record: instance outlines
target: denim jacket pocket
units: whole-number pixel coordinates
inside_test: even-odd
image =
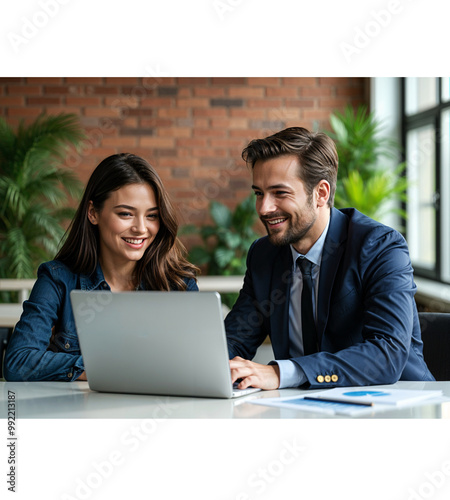
[[[53,335],[48,349],[54,352],[64,352],[74,354],[80,354],[80,350],[78,337],[75,332],[58,332]]]

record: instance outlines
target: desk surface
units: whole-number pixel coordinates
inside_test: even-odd
[[[232,400],[180,397],[100,393],[89,390],[88,382],[0,382],[0,418],[6,418],[8,391],[14,391],[16,400],[16,415],[18,419],[31,418],[99,418],[103,419],[116,418],[176,418],[180,419],[201,418],[243,418],[267,418],[271,419],[290,418],[331,418],[323,415],[296,410],[249,404],[249,399],[282,396],[292,396],[309,392],[296,389],[287,389],[272,391],[265,391]],[[369,415],[363,418],[419,418],[446,419],[450,418],[450,402],[435,404],[426,404]],[[390,387],[420,390],[441,389],[446,397],[450,397],[450,382],[399,382],[391,386],[374,386],[370,388],[385,388]]]

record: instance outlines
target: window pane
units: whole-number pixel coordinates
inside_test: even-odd
[[[406,80],[406,114],[409,115],[420,112],[433,107],[437,104],[437,91],[436,78],[423,77],[417,78],[408,77]]]
[[[408,189],[408,207],[407,236],[413,265],[432,270],[435,269],[436,259],[435,261],[436,249],[435,242],[436,236],[435,217],[436,213],[434,201],[435,191],[435,132],[433,126],[426,126],[407,132],[407,174],[410,185]]]
[[[441,187],[440,191],[441,195],[440,199],[441,205],[441,227],[442,249],[441,253],[442,257],[442,279],[450,283],[450,109],[442,113],[441,130]]]
[[[442,78],[442,101],[446,102],[450,100],[450,78],[446,77],[447,78]]]

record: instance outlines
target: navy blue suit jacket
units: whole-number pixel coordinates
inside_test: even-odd
[[[303,369],[311,388],[380,384],[389,384],[401,380],[434,380],[423,359],[421,335],[414,295],[416,290],[407,244],[400,233],[371,219],[354,209],[337,210],[333,207],[321,262],[317,303],[318,336],[320,352],[307,356],[291,359]],[[273,246],[265,236],[254,242],[247,255],[247,269],[242,290],[232,310],[225,321],[230,359],[237,356],[252,360],[258,347],[269,334],[276,360],[289,359],[289,299],[292,268],[292,254],[289,246]]]

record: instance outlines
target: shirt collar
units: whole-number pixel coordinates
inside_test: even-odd
[[[326,237],[329,227],[330,218],[329,218],[326,226],[322,233],[318,239],[307,253],[306,255],[300,253],[296,251],[292,245],[290,245],[291,250],[294,264],[298,257],[306,258],[315,265],[320,266],[324,245]]]

